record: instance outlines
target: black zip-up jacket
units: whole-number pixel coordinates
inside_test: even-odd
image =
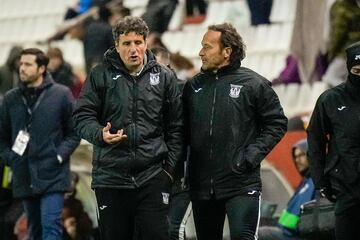
[[[187,137],[190,145],[189,176],[190,192],[192,199],[209,199],[213,193],[219,199],[246,193],[253,190],[261,191],[260,163],[270,151],[280,140],[286,131],[287,127],[287,119],[284,114],[278,98],[269,81],[251,70],[243,67],[228,65],[215,73],[209,72],[201,72],[185,85],[183,98],[184,106],[185,122],[188,130]]]
[[[130,76],[114,47],[105,52],[104,63],[94,68],[86,81],[78,99],[73,115],[77,132],[80,136],[93,144],[93,171],[92,188],[136,188],[164,169],[171,174],[176,163],[183,153],[183,127],[181,95],[177,83],[176,77],[170,69],[157,63],[152,53],[147,51],[147,62],[139,76]],[[112,126],[110,131],[114,133],[122,128],[127,136],[125,140],[113,145],[109,145],[104,142],[102,136],[102,130],[109,121]]]
[[[310,168],[312,177],[316,188],[331,187],[342,192],[345,191],[349,194],[360,197],[360,177],[360,87],[354,85],[348,81],[324,92],[318,99],[307,130],[309,147],[308,154],[311,166]],[[352,193],[347,191],[352,189]]]

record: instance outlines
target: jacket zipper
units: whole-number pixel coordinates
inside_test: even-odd
[[[210,155],[209,157],[211,163],[213,156],[213,144],[212,139],[213,129],[214,113],[215,109],[216,97],[217,87],[216,89],[217,84],[216,84],[218,79],[218,75],[216,75],[215,80],[216,80],[214,89],[213,94],[213,99],[211,112],[210,123],[210,129],[209,133],[210,143],[211,144],[210,149]],[[211,186],[210,187],[210,194],[213,195],[214,193],[213,178],[211,175],[210,182]]]
[[[133,110],[132,114],[133,128],[132,127],[133,134],[132,145],[133,153],[132,151],[133,161],[137,160],[136,159],[136,141],[137,123],[136,125],[137,117],[137,107],[138,89],[138,84],[135,78],[135,77],[132,76],[133,82]],[[134,176],[132,176],[132,180],[136,187],[137,186],[139,185],[137,184]]]

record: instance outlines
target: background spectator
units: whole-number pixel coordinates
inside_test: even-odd
[[[261,24],[270,24],[270,17],[273,1],[274,0],[247,0],[247,3],[250,11],[251,17],[251,25],[255,26]]]
[[[3,161],[0,161],[0,239],[13,240],[15,239],[14,231],[14,227],[17,220],[23,212],[23,208],[21,202],[21,201],[13,199],[11,187],[11,177],[10,168],[1,163]]]
[[[330,10],[330,33],[328,41],[327,54],[329,65],[322,80],[331,86],[335,86],[346,81],[347,75],[345,57],[345,48],[352,44],[360,40],[360,2],[356,0],[336,0],[333,4]]]
[[[82,202],[75,197],[77,192],[76,188],[79,180],[79,176],[74,172],[72,172],[72,192],[65,194],[64,206],[62,214],[62,220],[64,229],[63,236],[63,240],[88,240],[93,239],[93,230],[92,226],[93,226],[92,222],[88,215],[85,211]]]
[[[203,0],[186,0],[186,16],[185,23],[198,23],[202,22],[205,18],[206,17],[207,5],[207,1]]]
[[[52,76],[55,82],[66,86],[69,87],[75,98],[77,98],[80,92],[82,86],[82,82],[80,78],[73,72],[72,67],[69,63],[65,62],[62,52],[59,48],[49,48],[47,52],[49,59],[48,69]]]
[[[147,6],[146,5],[146,10],[142,17],[148,25],[149,27],[150,32],[155,32],[160,34],[164,33],[167,29],[174,11],[175,11],[176,5],[178,4],[178,0],[149,0]]]
[[[22,47],[18,46],[14,46],[10,51],[8,58],[3,66],[0,67],[0,95],[4,95],[7,91],[18,85],[19,79],[19,68],[20,52],[22,51]]]
[[[92,20],[86,25],[85,29],[85,33],[83,41],[84,45],[84,54],[85,58],[86,72],[89,73],[91,68],[99,63],[103,61],[103,56],[107,49],[114,46],[114,41],[112,35],[112,27],[109,22],[111,14],[110,10],[107,7],[103,6],[99,8],[98,19]]]
[[[170,55],[170,59],[171,63],[170,64],[172,68],[175,72],[179,80],[189,80],[200,71],[196,69],[194,65],[190,60],[179,53],[175,53]]]
[[[52,76],[55,82],[66,86],[71,89],[74,86],[75,82],[75,77],[72,71],[72,68],[70,64],[65,62],[63,56],[62,51],[58,48],[49,48],[47,52],[47,57],[48,55],[49,59],[48,69]]]
[[[288,55],[286,59],[286,65],[284,69],[281,72],[278,78],[277,78],[272,81],[273,85],[278,84],[285,83],[283,84],[296,83],[301,83],[301,81],[299,73],[298,61],[294,55]]]
[[[300,214],[300,206],[306,202],[314,199],[315,189],[313,181],[310,177],[309,164],[307,157],[308,144],[306,139],[302,139],[295,144],[292,148],[291,154],[296,168],[299,173],[303,178],[292,197],[289,201],[286,209],[282,213],[278,222],[278,226],[263,226],[259,228],[259,240],[288,240],[292,239],[294,240],[299,239],[297,228],[298,223]]]

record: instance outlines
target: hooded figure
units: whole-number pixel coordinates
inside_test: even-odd
[[[292,158],[296,167],[296,168],[301,176],[308,176],[309,164],[306,154],[307,154],[308,148],[307,140],[306,139],[302,139],[293,145],[292,150]]]
[[[348,79],[351,84],[355,86],[358,90],[359,92],[360,86],[360,41],[353,44],[346,49],[347,63],[346,61],[348,71],[349,71]]]
[[[22,48],[18,46],[14,46],[10,51],[8,58],[6,62],[3,66],[0,67],[0,95],[4,95],[7,91],[18,85],[19,80],[19,75],[18,73],[19,69],[20,53],[22,50]]]
[[[346,64],[347,66],[348,77],[346,82],[328,90],[321,94],[316,103],[308,128],[307,127],[309,148],[308,154],[311,165],[311,175],[318,190],[319,188],[322,195],[335,202],[335,227],[336,239],[360,239],[360,232],[357,225],[360,221],[360,152],[360,41],[349,46],[345,51],[347,58]]]
[[[292,236],[297,235],[297,227],[299,220],[300,210],[300,206],[305,203],[313,199],[315,194],[315,189],[314,184],[312,180],[309,176],[309,163],[307,157],[308,145],[306,139],[302,139],[293,145],[292,150],[292,157],[296,167],[300,174],[303,178],[300,183],[291,199],[289,201],[286,208],[280,216],[278,224],[282,229],[284,235],[288,236]]]

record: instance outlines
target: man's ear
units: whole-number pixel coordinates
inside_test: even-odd
[[[43,65],[39,67],[39,71],[41,74],[41,75],[46,71],[46,67]]]
[[[225,48],[224,49],[224,56],[226,59],[230,58],[230,56],[232,52],[232,48],[228,47],[227,47]]]

